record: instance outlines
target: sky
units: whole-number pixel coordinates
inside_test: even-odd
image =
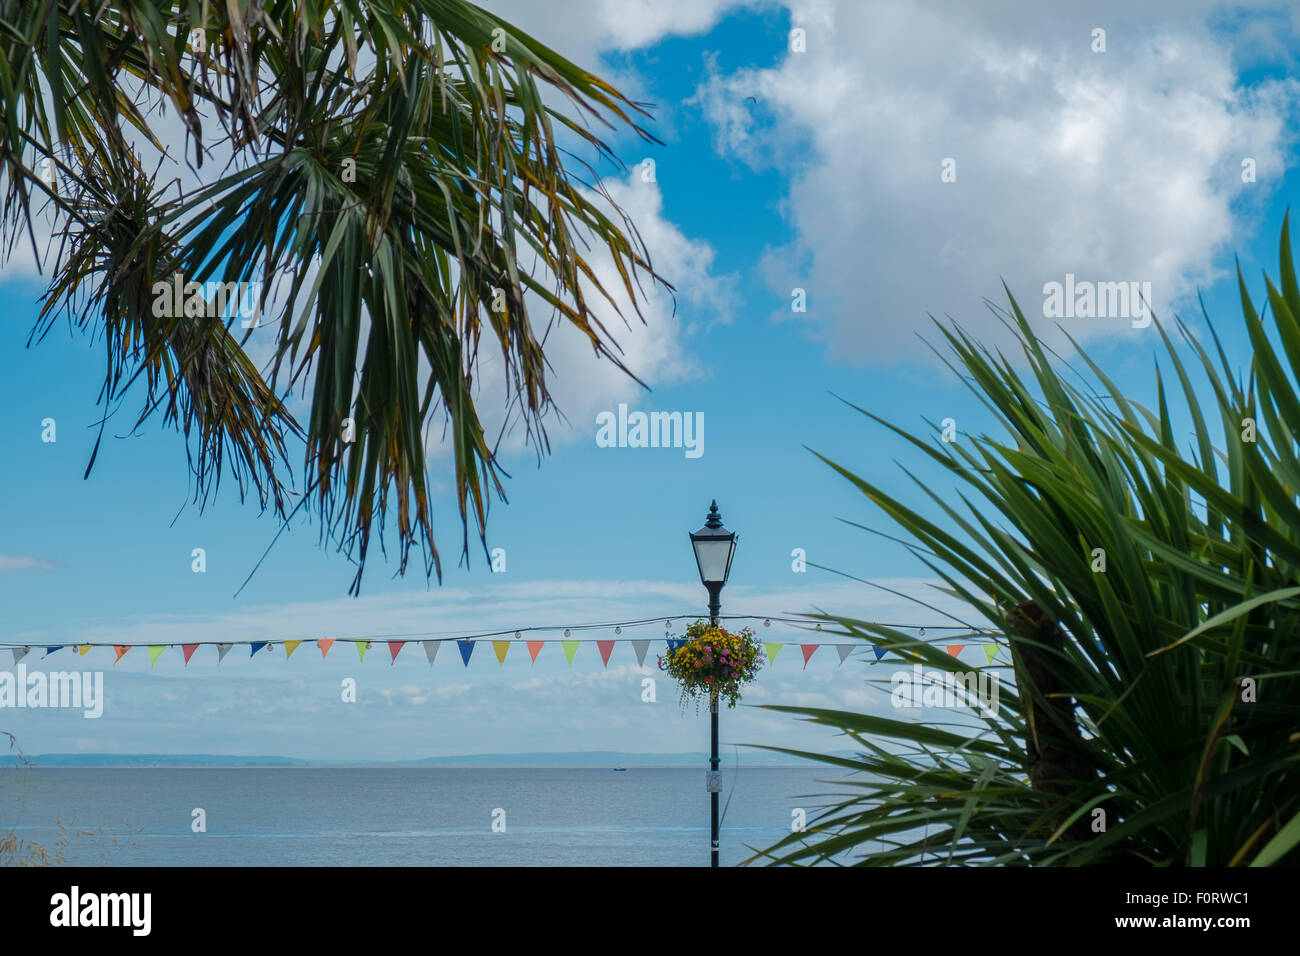
[[[268,754],[334,760],[592,750],[679,752],[707,748],[707,728],[653,665],[665,637],[707,612],[686,532],[700,528],[712,499],[739,540],[723,613],[754,616],[761,638],[788,645],[745,696],[745,705],[778,703],[889,713],[889,661],[823,648],[805,664],[797,644],[829,640],[781,619],[816,611],[930,628],[972,621],[903,547],[845,523],[889,528],[885,518],[812,453],[825,454],[914,505],[925,496],[898,468],[906,463],[941,496],[951,491],[905,444],[846,404],[850,402],[917,432],[947,417],[966,435],[990,425],[972,396],[935,354],[935,318],[950,317],[992,348],[1011,341],[985,300],[1005,303],[1005,281],[1044,340],[1068,353],[1067,331],[1139,402],[1151,396],[1157,329],[1121,318],[1048,318],[1040,307],[1048,281],[1145,282],[1157,316],[1175,313],[1202,329],[1198,293],[1237,362],[1250,360],[1236,319],[1235,258],[1257,298],[1296,184],[1296,12],[1289,3],[1113,2],[1073,5],[805,0],[489,0],[484,5],[649,106],[656,145],[619,133],[610,141],[626,168],[601,167],[608,192],[629,214],[676,295],[652,294],[641,325],[610,324],[644,390],[561,329],[548,344],[561,420],[550,422],[551,455],[507,443],[507,502],[492,505],[487,546],[504,550],[505,569],[494,573],[480,549],[457,567],[460,528],[443,449],[430,447],[445,572],[441,584],[374,553],[359,597],[347,596],[354,568],[305,520],[285,530],[228,486],[202,511],[192,503],[183,438],[154,418],[133,432],[133,405],[115,411],[91,473],[84,478],[101,409],[103,344],[62,324],[29,348],[44,285],[29,252],[18,247],[1,266],[0,379],[0,644],[29,644],[28,668],[102,670],[107,704],[96,721],[66,710],[0,711],[0,724],[29,752]],[[450,643],[431,666],[416,643],[392,658],[385,641],[644,620],[649,624],[574,632],[581,639],[651,638],[645,668],[619,643],[606,666],[589,643],[567,664],[555,629],[535,662],[517,645],[501,664],[481,645],[466,666]],[[703,449],[599,447],[597,420],[620,407],[703,416]],[[751,705],[724,715],[722,741],[828,751],[845,746],[832,733]],[[174,646],[151,665],[147,644],[376,637],[363,661],[349,644],[261,650],[200,648],[187,666]],[[108,646],[74,657],[76,643],[132,645],[120,662]],[[357,701],[341,700],[344,680],[356,680]],[[973,640],[962,658],[985,663]]]

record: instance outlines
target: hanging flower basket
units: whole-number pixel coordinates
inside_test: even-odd
[[[754,631],[747,627],[735,634],[699,620],[688,627],[680,645],[674,651],[671,644],[668,653],[658,659],[659,668],[681,683],[683,708],[689,698],[694,698],[698,704],[706,700],[711,704],[715,701],[725,699],[729,708],[734,708],[745,685],[754,680],[765,662],[761,645],[754,637]]]

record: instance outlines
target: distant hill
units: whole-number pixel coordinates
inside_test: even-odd
[[[708,755],[699,753],[568,752],[564,753],[523,753],[477,754],[423,758],[411,761],[325,761],[262,755],[174,754],[43,754],[27,758],[37,767],[408,767],[680,767],[706,767]],[[770,767],[803,765],[809,763],[790,756],[746,750],[739,755],[740,767]],[[11,754],[0,756],[0,767],[20,766],[22,762]],[[734,751],[722,755],[722,768],[726,769],[737,765]]]

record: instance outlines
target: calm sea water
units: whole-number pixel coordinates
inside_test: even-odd
[[[0,831],[53,848],[61,839],[60,822],[68,829],[62,853],[66,863],[83,865],[538,866],[708,866],[709,814],[704,768],[629,768],[626,773],[600,768],[46,768],[0,771]],[[829,792],[845,792],[835,768],[742,768],[724,772],[723,805],[732,794],[722,825],[721,865],[735,864],[790,834],[794,808],[804,807],[810,820]],[[192,833],[193,810],[206,811],[206,833]],[[492,832],[493,812],[504,809],[505,832]]]

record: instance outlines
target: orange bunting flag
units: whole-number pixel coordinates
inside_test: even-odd
[[[957,658],[966,645],[962,644],[954,644],[952,645],[947,645],[946,650],[952,657]]]
[[[387,641],[389,647],[392,659],[391,663],[395,664],[396,657],[404,645],[405,641]]]
[[[116,664],[132,647],[128,645],[124,646],[122,645],[114,645],[115,650],[117,655],[114,664]]]
[[[543,641],[527,641],[527,646],[533,663],[534,663],[540,651],[546,642]]]
[[[598,640],[597,643],[604,665],[607,669],[609,659],[615,644],[614,640]]]
[[[337,639],[318,639],[317,643],[322,655],[322,659],[325,659],[328,652]]]
[[[816,644],[800,644],[803,655],[805,670],[808,662],[820,645]]]
[[[183,644],[182,647],[184,662],[187,664],[199,645],[197,644]]]
[[[510,641],[502,640],[494,640],[492,643],[495,654],[500,664],[504,664],[505,658],[510,646]]]

